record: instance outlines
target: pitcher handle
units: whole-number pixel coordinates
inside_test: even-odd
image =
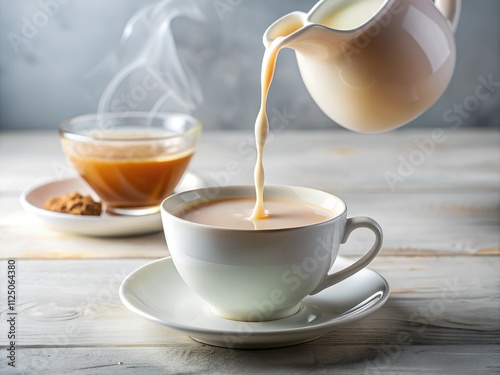
[[[351,265],[331,275],[327,275],[321,284],[316,287],[309,295],[313,295],[351,276],[367,266],[375,257],[382,247],[383,237],[382,229],[376,221],[368,217],[356,217],[347,219],[344,234],[342,240],[342,244],[346,242],[349,236],[355,229],[362,228],[370,229],[375,235],[375,240],[370,250],[361,258]]]
[[[435,5],[445,18],[447,18],[450,23],[451,29],[455,32],[456,30],[461,10],[461,0],[435,0]]]

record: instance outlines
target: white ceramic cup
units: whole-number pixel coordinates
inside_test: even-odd
[[[180,217],[187,207],[206,202],[213,199],[256,196],[254,186],[224,186],[198,189],[175,194],[162,201],[161,213],[167,244],[174,263],[180,275],[190,289],[208,304],[212,313],[223,318],[244,321],[262,321],[278,319],[293,315],[300,309],[300,302],[308,295],[315,294],[341,281],[366,267],[377,254],[382,246],[382,229],[373,219],[366,217],[347,218],[347,206],[341,199],[328,193],[308,188],[287,186],[265,186],[265,199],[273,197],[303,201],[326,208],[336,213],[329,219],[321,223],[291,228],[255,230],[230,229],[190,222]],[[375,241],[367,253],[353,264],[334,274],[328,274],[337,256],[340,244],[346,242],[351,232],[358,228],[369,228],[375,235]]]

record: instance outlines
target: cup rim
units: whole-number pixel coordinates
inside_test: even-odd
[[[127,143],[160,141],[184,137],[200,132],[202,128],[201,122],[195,117],[188,114],[173,112],[154,112],[156,113],[141,111],[130,111],[126,112],[116,112],[92,113],[78,116],[67,119],[61,122],[58,127],[58,133],[63,138],[80,141],[103,142],[114,142]],[[107,138],[103,136],[102,131],[97,135],[88,135],[67,129],[68,126],[75,123],[95,120],[118,119],[121,118],[144,118],[148,119],[161,118],[176,118],[185,119],[193,123],[193,127],[189,130],[174,134],[168,135],[145,137],[130,138],[112,137]],[[94,129],[99,130],[98,125]]]
[[[160,211],[162,216],[167,215],[176,221],[194,226],[211,230],[225,231],[237,233],[238,232],[273,232],[295,230],[323,225],[347,216],[347,205],[341,198],[333,194],[317,189],[308,187],[292,185],[280,185],[266,184],[264,190],[264,205],[266,200],[266,191],[282,189],[297,190],[330,196],[340,203],[341,207],[338,213],[331,208],[326,208],[333,211],[335,215],[328,219],[313,224],[309,224],[279,228],[267,229],[252,229],[232,228],[193,222],[182,218],[177,215],[173,211],[183,204],[187,204],[190,202],[180,198],[184,195],[200,194],[200,192],[206,192],[212,189],[218,189],[224,191],[240,191],[240,194],[234,194],[226,195],[222,194],[214,196],[206,197],[200,196],[193,200],[202,199],[208,201],[219,198],[232,197],[239,197],[246,196],[245,191],[251,190],[255,193],[255,186],[249,185],[230,185],[214,187],[208,187],[193,189],[175,193],[164,199],[160,205]],[[170,204],[172,207],[167,208]],[[172,203],[177,200],[179,202]],[[316,204],[324,208],[326,207]]]

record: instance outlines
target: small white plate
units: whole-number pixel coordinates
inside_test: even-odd
[[[128,236],[158,232],[162,230],[162,225],[160,213],[137,216],[128,216],[110,215],[105,212],[99,216],[84,216],[53,212],[43,208],[44,203],[49,199],[55,196],[67,194],[76,191],[85,195],[91,195],[94,200],[99,200],[97,194],[79,177],[46,182],[29,188],[22,192],[20,201],[25,210],[33,214],[54,229],[75,234],[99,237],[107,237]],[[194,174],[187,172],[175,190],[182,191],[203,187],[203,181]]]
[[[298,313],[288,318],[264,322],[241,322],[223,319],[211,314],[205,303],[190,291],[179,275],[170,257],[152,262],[134,271],[123,281],[119,292],[121,300],[127,308],[137,314],[154,322],[185,332],[195,340],[210,345],[242,349],[271,348],[293,345],[311,341],[332,331],[336,328],[359,320],[379,309],[386,301],[389,295],[389,285],[383,277],[370,269],[364,269],[345,280],[313,296],[306,296]],[[333,270],[346,267],[350,262],[338,256]]]

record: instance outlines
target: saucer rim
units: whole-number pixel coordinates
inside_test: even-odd
[[[46,180],[28,187],[22,191],[19,198],[22,206],[28,212],[58,219],[64,219],[74,221],[97,221],[102,220],[104,216],[108,216],[105,211],[100,215],[73,215],[65,213],[47,210],[42,207],[31,202],[29,196],[37,191],[50,185],[75,183],[77,182],[86,187],[89,192],[85,191],[84,194],[89,193],[93,199],[97,198],[91,188],[86,185],[84,180],[83,180],[77,176],[67,178]]]
[[[95,199],[100,199],[93,189],[80,177],[76,175],[75,176],[58,179],[48,179],[29,186],[22,191],[19,197],[19,201],[26,212],[33,215],[51,228],[62,232],[93,237],[112,237],[153,233],[162,231],[161,214],[159,211],[154,213],[137,216],[138,215],[111,215],[104,211],[101,215],[97,216],[83,215],[74,215],[47,210],[35,203],[30,199],[30,195],[44,188],[53,189],[57,189],[56,186],[61,186],[74,184],[80,187],[84,194],[89,194]],[[201,177],[187,170],[183,178],[195,178],[196,182],[192,186],[186,187],[185,190],[205,186],[205,184]],[[130,232],[118,230],[118,226],[123,225],[132,225],[141,223],[143,227]],[[88,230],[89,226],[95,226],[98,225],[106,226],[94,231]],[[81,223],[82,227],[76,225]],[[179,185],[182,186],[182,179]],[[69,194],[72,190],[68,189]]]
[[[289,343],[257,343],[253,340],[250,342],[236,345],[232,348],[250,349],[253,348],[273,348],[294,345],[311,341],[316,339],[334,330],[337,326],[342,326],[356,322],[375,312],[386,303],[390,295],[390,287],[386,279],[376,271],[366,267],[359,272],[370,272],[376,275],[380,280],[384,287],[382,296],[374,303],[370,306],[360,311],[354,316],[347,315],[347,316],[331,318],[325,321],[312,326],[300,326],[281,329],[262,331],[252,331],[252,339],[266,339],[274,335],[287,336],[291,336],[299,334],[308,334],[307,338],[296,340]],[[180,323],[167,318],[162,319],[152,315],[135,306],[129,301],[125,295],[127,286],[131,279],[141,272],[157,263],[167,262],[171,262],[174,268],[172,257],[168,256],[148,263],[139,267],[127,275],[121,284],[119,290],[119,295],[120,299],[127,309],[148,320],[161,325],[186,333],[194,340],[203,343],[215,346],[224,347],[219,341],[206,339],[200,337],[207,336],[212,336],[232,333],[232,331],[203,327],[205,328],[199,328]],[[272,320],[267,322],[246,322],[232,321],[236,324],[247,324],[251,325],[272,324],[278,320]],[[301,307],[298,313],[302,311],[307,302],[301,302]],[[339,256],[336,258],[348,262],[346,258]],[[191,292],[192,296],[197,296]]]

